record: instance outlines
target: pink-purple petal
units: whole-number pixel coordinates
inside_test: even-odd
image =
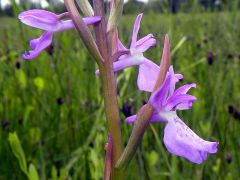
[[[180,95],[181,94],[185,94],[192,88],[196,88],[196,84],[194,83],[190,84],[187,84],[182,86],[175,90],[175,93],[174,91],[173,96]]]
[[[128,55],[125,56],[125,57],[120,60],[113,63],[113,68],[115,73],[116,72],[122,70],[128,67],[140,65],[140,64],[144,63],[144,58],[140,57],[136,57]]]
[[[38,56],[41,52],[42,51],[50,45],[51,45],[52,41],[53,33],[51,32],[45,32],[40,36],[41,37],[34,40],[30,41],[30,45],[35,48],[33,48],[33,49],[27,52],[26,52],[22,55],[23,59],[28,60],[32,59]]]
[[[140,46],[150,39],[154,38],[153,34],[149,34],[140,39],[136,42],[136,46]]]
[[[84,23],[87,25],[91,25],[97,23],[101,21],[101,16],[94,16],[90,17],[91,16],[83,18]]]
[[[48,11],[35,9],[36,10],[31,10],[20,13],[18,17],[22,23],[37,28],[47,31],[54,32],[58,32],[67,30],[75,28],[74,24],[73,24],[72,20],[59,20],[58,16],[57,15],[53,13]],[[92,16],[94,17],[89,17],[83,18],[83,22],[84,21],[86,25],[90,25],[98,22],[102,19],[101,18],[100,16]]]
[[[140,45],[136,46],[136,48],[135,48],[137,52],[141,52],[142,53],[146,51],[151,47],[156,45],[156,40],[153,38],[152,38],[148,40],[144,43]]]
[[[29,44],[32,49],[35,49],[41,39],[42,36],[38,37],[40,38],[33,39],[29,41]]]
[[[118,38],[118,49],[119,51],[123,51],[128,50],[122,43]]]
[[[212,142],[206,141],[202,139],[198,136],[189,128],[177,117],[173,120],[168,122],[165,128],[164,133],[164,143],[169,152],[178,156],[184,157],[190,161],[195,163],[200,164],[207,159],[208,153],[216,153],[217,151],[217,147],[218,143],[216,142]]]
[[[156,92],[154,92],[150,98],[149,102],[150,102],[154,109],[158,110],[156,111],[161,111],[167,99],[168,91],[169,91],[171,78],[170,75],[167,75],[166,78],[163,83],[161,87],[156,90]]]
[[[31,10],[20,13],[18,17],[22,23],[23,23],[30,26],[44,30],[49,31],[53,31],[57,28],[58,24],[58,20],[57,15],[51,12],[43,10],[39,10],[35,9],[36,10]]]
[[[57,23],[59,23],[57,27],[53,30],[56,32],[59,32],[68,30],[76,28],[75,27],[75,26],[72,20],[62,20]],[[86,25],[91,25],[97,23],[101,21],[101,17],[99,16],[94,16],[90,17],[87,17],[83,18],[83,20]]]
[[[126,123],[133,124],[135,121],[137,116],[136,115],[132,115],[134,116],[127,117],[125,120]]]
[[[146,59],[144,63],[143,63],[139,66],[139,70],[137,82],[139,90],[143,91],[152,92],[156,83],[158,75],[160,69],[159,68],[156,64],[151,61],[147,59]]]
[[[163,122],[161,123],[166,122],[166,120],[159,116],[158,112],[156,111],[154,111],[150,119],[151,124],[152,123]],[[134,116],[127,117],[125,120],[126,123],[133,124],[135,121],[137,117],[136,115],[132,115]]]
[[[179,83],[180,78],[181,80],[183,76],[180,74],[175,74],[173,68],[173,66],[170,66],[169,71],[170,72],[168,72],[171,77],[171,79],[169,91],[169,96],[173,96],[172,95],[175,90],[175,86],[178,81]]]
[[[132,35],[132,39],[130,49],[134,49],[136,45],[138,33],[140,27],[140,23],[143,15],[142,13],[138,15],[135,21]]]
[[[183,109],[190,109],[192,106],[192,104],[195,100],[196,102],[196,97],[191,95],[185,94],[179,94],[181,95],[172,96],[169,98],[164,106],[165,109],[169,111],[174,111],[178,110],[179,105],[180,106],[182,110]]]

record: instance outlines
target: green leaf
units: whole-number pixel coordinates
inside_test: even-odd
[[[24,89],[24,87],[25,89],[27,85],[26,76],[23,70],[19,69],[21,70],[17,70],[16,73],[16,75],[18,79],[18,81],[20,85],[20,87]]]
[[[31,180],[39,180],[38,172],[37,171],[34,165],[32,164],[30,164],[29,167],[28,179]]]
[[[152,151],[149,153],[147,153],[146,157],[147,155],[147,160],[151,169],[153,167],[156,165],[158,158],[158,153],[155,152],[157,151]]]
[[[68,173],[66,168],[62,168],[60,171],[60,175],[59,180],[63,180],[68,179],[67,176],[68,178]]]
[[[13,154],[14,154],[18,161],[21,169],[26,175],[28,175],[27,168],[26,160],[25,155],[20,142],[16,133],[15,132],[13,133],[9,133],[8,141],[9,141]]]
[[[24,116],[23,121],[24,126],[26,126],[29,118],[30,117],[30,113],[34,110],[34,107],[31,105],[27,105],[25,108]]]
[[[36,87],[37,87],[39,91],[42,91],[44,88],[45,83],[43,78],[39,77],[37,77],[34,79],[34,83]]]
[[[37,128],[30,128],[29,133],[30,138],[32,143],[34,144],[39,142],[41,133],[39,128],[35,127]]]
[[[217,174],[219,174],[220,170],[221,163],[221,159],[218,158],[215,165],[212,167],[213,171]]]
[[[52,166],[51,171],[51,180],[58,180],[57,174],[57,170],[55,166]]]

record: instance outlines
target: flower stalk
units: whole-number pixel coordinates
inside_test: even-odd
[[[123,149],[121,133],[121,128],[119,112],[118,104],[117,99],[116,80],[115,75],[113,69],[113,57],[114,51],[112,47],[116,47],[117,45],[113,43],[111,33],[110,34],[106,32],[107,27],[106,26],[104,8],[104,0],[93,0],[94,10],[94,14],[102,17],[101,22],[95,25],[94,28],[96,38],[96,42],[102,57],[103,57],[103,64],[100,65],[99,68],[101,74],[101,78],[103,89],[103,94],[105,105],[105,112],[108,126],[108,130],[111,135],[112,139],[112,163],[111,161],[112,167],[112,171],[111,175],[112,179],[124,179],[122,171],[120,171],[114,168],[115,165],[122,153]]]
[[[102,64],[103,60],[103,59],[100,53],[93,37],[91,33],[87,27],[84,22],[75,5],[74,1],[70,0],[64,0],[65,5],[71,17],[80,36],[88,50],[92,55],[96,61],[99,66]]]
[[[76,1],[79,7],[85,16],[93,16],[94,14],[93,10],[91,6],[91,5],[88,0],[78,0]]]

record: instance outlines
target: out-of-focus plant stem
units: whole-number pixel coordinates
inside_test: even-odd
[[[153,110],[153,109],[149,102],[141,108],[137,114],[137,117],[130,137],[128,141],[128,143],[123,152],[118,162],[117,163],[115,168],[121,169],[125,170],[136,152],[136,150],[141,141],[144,134],[149,124],[150,118],[152,114]],[[170,53],[169,40],[168,35],[166,35],[165,40],[164,46],[160,68],[157,81],[154,88],[153,92],[157,90],[162,84],[163,83],[168,70],[170,65]]]
[[[88,0],[78,0],[76,1],[79,7],[85,16],[93,16],[94,14],[93,10],[91,6],[91,5]]]
[[[98,64],[99,65],[101,65],[103,61],[103,59],[100,53],[93,37],[91,33],[86,25],[83,20],[77,9],[73,0],[64,0],[64,3],[73,21],[78,32],[86,47],[90,53],[94,58]]]
[[[124,179],[123,172],[114,168],[115,165],[122,153],[123,149],[121,133],[121,128],[117,98],[116,81],[115,75],[113,69],[113,55],[116,45],[117,41],[113,41],[113,34],[109,33],[107,35],[107,29],[105,20],[104,5],[104,0],[93,0],[94,8],[94,14],[102,17],[101,22],[95,25],[94,28],[96,39],[97,44],[102,57],[103,57],[104,61],[103,65],[99,65],[100,74],[102,82],[103,87],[103,91],[105,106],[105,112],[108,126],[108,130],[112,138],[112,166],[111,179],[116,180],[120,180]]]
[[[107,28],[108,32],[111,31],[115,31],[115,30],[119,23],[122,16],[122,15],[124,0],[112,0],[111,2],[114,4],[111,4],[111,9]]]

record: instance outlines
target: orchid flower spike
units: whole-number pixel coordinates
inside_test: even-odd
[[[118,58],[118,60],[113,63],[114,72],[116,72],[124,69],[128,67],[140,65],[140,69],[144,68],[150,70],[149,74],[152,71],[157,74],[159,70],[159,67],[154,63],[150,60],[144,57],[143,54],[146,51],[151,47],[156,45],[156,40],[154,39],[152,34],[148,34],[148,35],[138,40],[137,39],[138,33],[140,28],[140,24],[143,14],[139,14],[136,19],[134,25],[132,36],[132,40],[131,42],[130,49],[125,48],[123,44],[122,44],[120,40],[118,40],[118,50],[121,51],[128,51],[129,53],[123,55]],[[99,75],[99,70],[97,70],[95,74]]]
[[[30,10],[20,13],[18,17],[21,22],[29,26],[31,26],[45,31],[40,37],[35,39],[31,40],[29,44],[32,49],[28,52],[26,52],[22,55],[23,59],[29,60],[34,58],[38,56],[40,53],[42,51],[50,45],[51,45],[53,36],[54,33],[68,30],[73,29],[75,28],[74,24],[72,20],[65,20],[61,19],[64,15],[65,13],[58,15],[55,14],[51,12],[43,10],[33,9],[35,10]],[[99,22],[102,18],[98,16],[92,16],[94,17],[89,17],[83,18],[84,21],[86,25],[90,25]]]
[[[218,142],[212,142],[206,141],[202,139],[197,135],[177,116],[176,110],[186,110],[191,108],[193,103],[196,99],[196,97],[186,94],[190,88],[195,88],[197,84],[187,84],[182,86],[175,90],[175,84],[182,78],[182,74],[174,74],[173,67],[171,66],[167,74],[164,82],[160,88],[155,92],[151,96],[149,101],[154,110],[151,118],[149,122],[165,122],[166,126],[164,132],[164,137],[163,141],[168,151],[173,154],[183,157],[194,163],[200,164],[207,159],[209,153],[216,153],[217,151]],[[133,123],[136,119],[136,115],[126,118],[126,123]]]

